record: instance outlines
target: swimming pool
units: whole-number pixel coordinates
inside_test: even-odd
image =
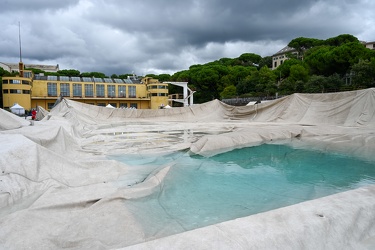
[[[362,186],[375,184],[375,163],[340,154],[336,154],[315,150],[297,149],[285,145],[269,144],[264,144],[260,146],[238,149],[208,158],[196,155],[192,156],[185,152],[179,152],[158,157],[126,155],[112,156],[116,160],[124,162],[135,169],[140,169],[137,181],[131,184],[124,182],[130,188],[143,180],[149,174],[157,168],[169,163],[173,164],[158,191],[146,197],[125,201],[128,208],[141,223],[147,236],[156,238],[197,228],[294,204],[357,188]]]

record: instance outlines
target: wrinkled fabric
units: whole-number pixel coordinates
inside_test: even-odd
[[[325,94],[295,94],[269,102],[241,107],[227,105],[217,100],[187,107],[155,110],[111,109],[86,104],[64,99],[49,112],[44,110],[33,124],[6,111],[0,109],[0,249],[113,249],[120,248],[141,249],[359,249],[372,249],[375,245],[375,186],[369,186],[290,206],[193,230],[187,232],[176,220],[168,218],[165,227],[149,229],[140,220],[136,204],[146,198],[156,196],[163,191],[163,182],[174,163],[138,167],[114,160],[111,156],[125,154],[138,155],[164,155],[176,152],[185,151],[192,155],[208,157],[235,149],[280,141],[302,148],[312,148],[343,153],[375,162],[375,88],[356,91]],[[155,214],[155,220],[161,220],[168,215]]]

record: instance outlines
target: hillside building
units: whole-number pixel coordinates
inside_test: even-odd
[[[297,50],[291,47],[287,46],[277,52],[273,55],[272,56],[272,70],[276,69],[279,66],[285,62],[285,60],[287,60],[289,59],[289,55],[292,54],[298,56],[298,54]]]

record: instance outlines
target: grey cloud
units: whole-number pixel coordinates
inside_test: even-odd
[[[5,0],[5,7],[1,9],[0,22],[4,24],[3,37],[0,41],[0,51],[4,51],[0,57],[0,61],[9,58],[17,58],[18,21],[21,16],[24,55],[29,60],[41,62],[55,62],[63,66],[76,68],[81,71],[97,71],[120,74],[133,71],[147,73],[177,72],[197,63],[203,63],[225,57],[237,57],[241,54],[249,52],[259,54],[263,56],[270,55],[285,46],[291,39],[302,36],[324,39],[345,33],[356,35],[363,34],[374,40],[375,36],[373,27],[374,17],[370,10],[375,9],[375,3],[364,0],[351,1],[333,0],[284,1],[276,0],[236,0],[232,1],[222,0],[174,0],[144,0],[140,1],[120,0],[110,0],[28,1]],[[28,7],[35,11],[25,12]],[[11,12],[17,9],[17,13]]]
[[[34,12],[34,11],[38,12],[42,12],[45,10],[56,10],[68,7],[79,3],[79,0],[67,0],[61,1],[41,0],[2,0],[1,3],[0,13],[11,12],[21,12],[25,11],[27,13]]]

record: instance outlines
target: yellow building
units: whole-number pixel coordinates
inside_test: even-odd
[[[16,77],[2,77],[3,101],[3,107],[8,108],[17,103],[25,108],[25,110],[30,110],[39,106],[47,110],[51,109],[59,96],[84,103],[101,106],[106,106],[109,104],[116,108],[158,109],[164,106],[168,105],[168,84],[159,82],[158,80],[147,77],[141,79],[134,76],[126,79],[99,78],[89,77],[46,76],[42,75],[35,75],[30,71],[25,70],[20,72],[20,75]]]

